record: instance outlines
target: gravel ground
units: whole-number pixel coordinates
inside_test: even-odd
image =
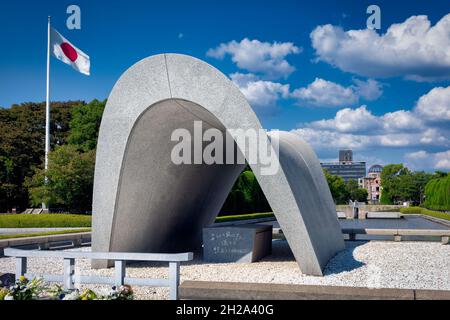
[[[249,264],[207,264],[197,260],[181,265],[181,282],[187,280],[216,281],[249,282],[289,284],[299,284],[367,287],[378,288],[382,287],[391,288],[426,289],[450,290],[450,247],[433,242],[385,242],[381,241],[359,242],[346,242],[346,249],[331,260],[326,268],[324,277],[316,277],[303,275],[300,271],[286,242],[277,239],[273,243],[273,254],[260,262]],[[127,269],[127,275],[132,277],[165,278],[168,274],[167,264],[157,263],[140,263],[130,265]],[[28,270],[32,273],[62,273],[62,261],[49,259],[33,259],[28,261]],[[134,287],[137,299],[168,299],[168,289],[164,288]],[[83,274],[112,275],[113,269],[91,270],[89,260],[76,260],[76,270]],[[14,263],[13,258],[0,258],[0,273],[14,272]],[[99,289],[105,286],[91,286],[90,288]],[[84,248],[80,250],[90,250],[90,248]]]

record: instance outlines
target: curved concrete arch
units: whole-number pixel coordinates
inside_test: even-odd
[[[259,130],[261,125],[245,98],[236,86],[219,71],[203,61],[187,56],[175,54],[161,54],[144,59],[133,66],[123,74],[113,88],[103,115],[98,141],[94,185],[93,214],[93,251],[172,252],[190,250],[201,245],[201,231],[203,227],[213,222],[237,177],[243,169],[243,165],[205,165],[176,165],[171,161],[170,154],[175,143],[170,140],[172,131],[181,127],[193,133],[193,122],[199,120],[203,122],[203,130],[215,128],[223,132],[231,128]],[[328,260],[345,247],[330,193],[318,161],[314,153],[297,135],[282,133],[277,137],[262,136],[274,153],[274,146],[279,146],[280,169],[273,175],[262,175],[263,163],[250,164],[285,235],[302,272],[306,274],[320,275]],[[236,140],[237,152],[246,148],[245,141]],[[93,265],[99,267],[105,266],[104,262],[98,262]]]
[[[340,225],[336,217],[336,211],[332,196],[322,169],[319,160],[310,146],[297,135],[289,132],[278,132],[278,141],[271,140],[275,143],[279,143],[279,156],[280,162],[300,210],[304,222],[308,231],[308,235],[311,239],[315,257],[321,266],[325,266],[329,259],[345,247],[340,229]],[[340,232],[333,232],[336,230]]]

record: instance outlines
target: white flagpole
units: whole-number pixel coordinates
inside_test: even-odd
[[[46,124],[45,145],[45,171],[49,170],[48,169],[48,155],[50,151],[50,48],[51,26],[51,18],[49,15],[48,20],[48,30],[47,37],[48,35],[47,52],[47,66],[46,89]],[[46,203],[42,203],[42,209],[47,209]],[[45,184],[48,181],[47,176],[45,176]]]

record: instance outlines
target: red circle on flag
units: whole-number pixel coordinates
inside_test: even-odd
[[[68,43],[65,42],[60,45],[60,46],[62,50],[65,55],[70,61],[74,62],[77,60],[78,56],[77,51]]]

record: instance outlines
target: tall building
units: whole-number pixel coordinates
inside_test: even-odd
[[[322,168],[327,170],[330,174],[339,176],[343,178],[345,182],[352,180],[359,181],[360,178],[364,178],[366,175],[366,162],[357,162],[353,161],[353,150],[339,150],[339,162],[333,162],[321,163]]]
[[[374,165],[369,168],[367,177],[359,179],[359,183],[360,187],[365,188],[368,193],[368,202],[374,204],[379,203],[381,196],[381,174],[383,167],[380,165]]]
[[[353,151],[351,150],[340,150],[339,153],[339,162],[352,162],[353,160]]]

